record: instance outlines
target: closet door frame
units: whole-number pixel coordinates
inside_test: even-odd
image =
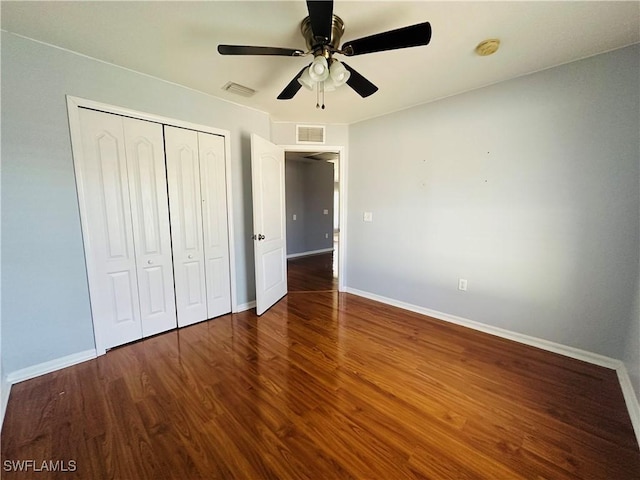
[[[78,97],[66,95],[72,150],[74,164],[82,160],[83,156],[81,139],[82,133],[79,113],[81,108],[85,108],[151,122],[208,133],[224,137],[225,155],[227,214],[229,250],[231,304],[232,313],[240,312],[237,301],[234,230],[233,225],[233,197],[231,175],[230,132],[226,130],[129,109],[123,107],[106,104]],[[86,193],[86,188],[83,184],[82,178],[76,175],[76,182],[79,200],[79,206],[82,216],[86,215],[85,206],[82,200]],[[94,327],[94,337],[96,345],[96,352],[98,356],[106,353],[106,348],[101,343],[92,320]],[[83,238],[88,238],[88,232],[85,225],[81,223]],[[92,273],[87,271],[88,278]]]

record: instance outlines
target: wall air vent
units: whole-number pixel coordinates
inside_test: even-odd
[[[325,127],[323,126],[301,125],[297,125],[296,140],[298,144],[325,144]]]
[[[227,82],[222,88],[222,89],[231,93],[246,97],[250,97],[254,95],[256,91],[248,87],[232,82]]]

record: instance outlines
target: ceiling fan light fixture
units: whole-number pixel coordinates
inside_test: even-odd
[[[324,56],[316,56],[308,70],[310,76],[312,80],[316,82],[320,82],[325,80],[329,75],[329,69],[328,65],[327,60]]]
[[[343,85],[349,80],[351,73],[337,60],[333,60],[333,61],[330,67],[330,77],[336,88]]]
[[[300,84],[309,90],[313,90],[313,89],[316,84],[316,83],[311,77],[309,72],[309,68],[305,68],[305,69],[301,76],[297,79]]]
[[[332,58],[335,53],[350,57],[366,54],[428,45],[431,41],[432,31],[430,23],[425,21],[420,23],[359,38],[340,45],[345,29],[343,20],[333,13],[334,0],[306,0],[308,16],[301,21],[300,30],[306,42],[307,50],[276,47],[219,44],[218,51],[221,55],[261,55],[299,57],[310,55],[314,57],[311,64],[301,69],[278,96],[278,100],[291,100],[302,87],[312,90],[316,88],[317,100],[316,108],[324,108],[324,92],[333,90],[346,84],[364,99],[379,90],[376,86],[347,64],[342,64]]]
[[[333,91],[338,87],[340,86],[333,80],[331,76],[329,76],[323,83],[323,88],[325,92],[329,92]]]

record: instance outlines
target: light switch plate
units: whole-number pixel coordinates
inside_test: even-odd
[[[364,212],[363,219],[364,222],[372,222],[373,220],[373,216],[372,212]]]

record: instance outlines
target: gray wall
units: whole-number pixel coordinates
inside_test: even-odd
[[[238,302],[242,304],[255,298],[252,243],[249,238],[251,230],[250,132],[270,139],[270,121],[267,114],[232,104],[198,92],[8,34],[3,31],[1,44],[2,82],[2,352],[5,373],[92,348],[94,344],[68,125],[65,95],[71,95],[231,131],[233,196]]]
[[[349,127],[348,286],[446,313],[620,359],[626,358],[638,392],[638,311],[633,306],[637,288],[639,245],[639,72],[640,46],[636,45],[354,125]],[[468,292],[457,291],[459,277],[468,279]],[[373,223],[362,222],[363,211],[373,211]],[[633,336],[626,347],[626,335]]]
[[[306,188],[307,198],[305,203],[307,212],[306,235],[306,251],[313,251],[333,247],[334,183],[334,164],[329,162],[317,161],[309,164],[306,170]],[[328,210],[328,214],[324,214],[324,210]]]
[[[286,201],[286,231],[287,243],[286,247],[288,255],[306,251],[305,224],[306,219],[305,192],[305,163],[300,161],[292,160],[286,160],[285,165]],[[296,221],[292,220],[295,213]]]
[[[287,235],[287,255],[296,254],[331,248],[333,244],[333,216],[334,164],[321,161],[314,161],[286,160],[286,189]],[[324,214],[324,209],[328,210],[328,214]],[[298,218],[293,221],[293,214]],[[324,238],[327,233],[329,238]]]

